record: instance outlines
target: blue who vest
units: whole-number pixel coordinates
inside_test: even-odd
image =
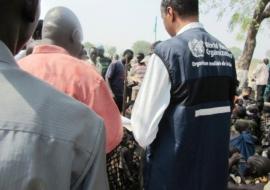
[[[232,100],[235,94],[235,86],[236,76],[234,59],[232,54],[224,45],[201,28],[195,28],[187,31],[173,38],[158,45],[154,53],[161,58],[167,68],[172,86],[171,91],[171,101],[159,125],[159,130],[155,141],[148,147],[147,152],[145,168],[145,190],[225,190],[227,185],[228,168],[229,131]]]

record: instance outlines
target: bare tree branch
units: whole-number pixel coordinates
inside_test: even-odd
[[[263,13],[263,17],[262,15],[263,19],[268,18],[270,17],[270,2],[267,3],[269,4],[267,4]]]
[[[262,14],[262,19],[269,18],[270,16],[270,0],[269,0],[265,7],[265,8]]]

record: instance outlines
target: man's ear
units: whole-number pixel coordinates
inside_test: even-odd
[[[39,13],[40,9],[39,11],[39,1],[41,0],[22,0],[23,2],[22,13],[24,18],[29,22],[34,22],[36,18]]]
[[[72,42],[81,41],[82,41],[82,35],[80,31],[76,29],[74,29],[72,33],[71,38]]]
[[[171,8],[173,7],[167,7],[166,12],[167,16],[169,16],[170,20],[173,22],[175,19],[175,14],[173,9]]]

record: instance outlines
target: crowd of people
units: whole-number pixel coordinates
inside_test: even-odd
[[[234,57],[224,44],[208,33],[199,20],[199,0],[161,0],[161,13],[165,28],[172,38],[163,42],[159,41],[152,45],[150,54],[139,53],[135,55],[131,49],[124,50],[122,56],[114,55],[108,58],[102,45],[87,49],[82,45],[83,31],[78,17],[67,7],[56,7],[48,11],[43,21],[39,20],[40,10],[40,0],[1,0],[0,5],[2,15],[0,19],[0,106],[0,190],[7,190],[144,190],[266,190],[270,189],[270,103],[270,95],[269,59],[264,59],[253,72],[252,79],[256,84],[256,88],[246,87],[237,90],[237,80]]]
[[[270,85],[269,74],[270,70],[269,61],[266,57],[262,62],[263,63],[258,64],[251,76],[252,80],[250,80],[256,84],[255,88],[249,87],[245,87],[239,90],[238,95],[235,99],[231,120],[230,151],[229,165],[230,171],[230,176],[229,185],[237,189],[235,186],[241,186],[241,189],[254,189],[263,190],[263,186],[269,181],[270,165],[270,151],[269,147],[270,143],[269,118],[270,114],[269,93],[266,87]]]

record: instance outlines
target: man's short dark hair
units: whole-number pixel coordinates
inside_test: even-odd
[[[190,16],[199,15],[199,1],[197,0],[162,0],[161,6],[165,11],[168,7],[172,7],[174,11],[176,11],[177,12],[179,16],[183,17]]]
[[[97,55],[97,48],[95,47],[90,47],[89,50],[89,55],[93,53],[96,53]]]
[[[34,40],[40,40],[42,37],[42,32],[43,24],[43,20],[39,20],[38,24],[34,32],[33,37]]]
[[[142,60],[142,59],[146,58],[145,57],[144,53],[138,53],[137,56],[137,58]]]
[[[266,58],[262,61],[266,64],[269,64],[269,59]]]
[[[132,50],[128,49],[124,51],[123,56],[130,55],[132,55],[133,57],[134,54]]]

